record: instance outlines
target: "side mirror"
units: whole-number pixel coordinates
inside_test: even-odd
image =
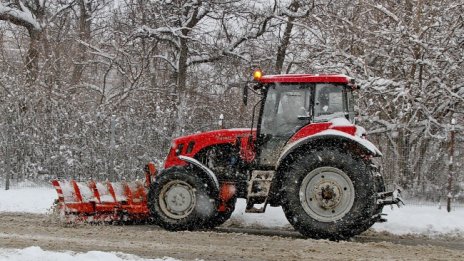
[[[309,115],[299,115],[297,116],[298,120],[310,120],[311,118],[311,116]]]
[[[247,106],[248,96],[248,86],[249,85],[245,84],[243,90],[243,103],[246,107]]]
[[[356,84],[355,79],[352,78],[352,80],[351,78],[348,84],[349,88],[350,86],[352,90],[359,90],[360,88],[360,86]]]

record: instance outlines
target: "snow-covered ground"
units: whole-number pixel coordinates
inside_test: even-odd
[[[111,252],[91,251],[84,253],[77,253],[69,251],[65,252],[59,252],[47,251],[43,250],[39,247],[34,246],[23,249],[4,249],[0,248],[0,261],[35,261],[39,260],[56,261],[128,261],[174,261],[178,259],[169,258],[169,257],[158,259],[146,259],[133,255],[115,252]]]
[[[387,218],[389,222],[375,224],[373,228],[377,231],[387,231],[394,234],[408,234],[408,233],[429,235],[446,234],[457,234],[464,235],[464,208],[457,208],[448,213],[444,207],[440,208],[437,206],[406,206],[399,208],[395,206],[392,210],[389,206],[384,208],[384,213],[388,214]],[[39,213],[43,214],[49,212],[54,200],[57,196],[55,191],[50,185],[50,188],[31,188],[13,189],[6,191],[0,188],[0,212],[16,212]],[[281,208],[268,207],[265,214],[257,214],[245,213],[245,201],[239,198],[235,211],[232,216],[232,221],[245,226],[272,227],[280,228],[290,226]]]
[[[19,212],[36,213],[43,214],[47,213],[52,206],[54,201],[58,197],[56,192],[51,186],[48,188],[44,187],[34,188],[26,188],[5,190],[2,188],[0,188],[0,212]]]
[[[418,234],[432,236],[443,234],[450,234],[464,236],[464,208],[459,208],[453,209],[449,214],[446,210],[446,207],[439,208],[439,206],[434,207],[428,206],[410,206],[406,204],[400,208],[396,207],[384,207],[383,213],[387,214],[387,222],[383,223],[376,223],[372,228],[377,231],[386,231],[396,235],[413,234]],[[267,208],[266,213],[261,215],[255,214],[245,213],[245,209],[246,205],[244,200],[239,200],[235,211],[231,218],[242,224],[267,227],[284,227],[289,225],[281,208]]]
[[[372,228],[377,231],[386,231],[391,233],[400,235],[405,234],[419,234],[428,236],[447,235],[453,235],[464,236],[464,208],[458,208],[448,213],[445,208],[426,206],[411,206],[407,205],[399,209],[395,206],[392,210],[389,206],[384,208],[384,213],[388,214],[387,218],[389,222],[376,224]],[[45,251],[38,247],[30,247],[23,249],[4,249],[0,248],[0,261],[7,260],[62,260],[66,261],[91,260],[115,260],[119,261],[128,260],[175,260],[168,257],[160,259],[143,259],[137,256],[120,253],[110,253],[97,251],[93,251],[85,253],[63,252],[57,252]],[[0,212],[7,212],[48,213],[56,197],[55,189],[51,188],[31,188],[13,189],[6,191],[0,188]],[[265,214],[255,214],[245,213],[245,201],[240,199],[233,214],[230,222],[237,223],[243,226],[278,228],[288,227],[289,225],[281,208],[268,207]]]

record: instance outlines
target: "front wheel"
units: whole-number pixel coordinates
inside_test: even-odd
[[[148,195],[148,205],[150,213],[156,224],[168,230],[191,230],[197,228],[201,228],[211,217],[217,207],[217,201],[208,186],[192,171],[180,168],[173,168],[160,175],[150,187]]]
[[[205,228],[212,228],[217,227],[221,225],[227,221],[231,216],[235,209],[235,205],[238,198],[234,197],[228,201],[227,204],[225,211],[221,212],[217,211],[214,215],[212,215],[205,225]]]
[[[336,240],[349,238],[366,230],[372,225],[372,217],[377,208],[375,186],[373,177],[366,162],[348,153],[344,153],[337,150],[324,149],[301,156],[290,165],[285,172],[282,190],[284,195],[283,209],[289,222],[303,235],[314,238],[332,239]]]

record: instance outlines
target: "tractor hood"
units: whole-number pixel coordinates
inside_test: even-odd
[[[185,155],[183,156],[193,157],[204,148],[214,145],[223,144],[231,144],[235,145],[237,138],[242,137],[247,137],[251,135],[256,136],[256,130],[248,128],[236,128],[234,129],[224,129],[205,132],[184,136],[174,139],[169,153],[164,164],[164,168],[166,168],[177,165],[185,165],[185,162],[178,158],[179,155]]]
[[[232,129],[223,129],[204,132],[194,134],[186,136],[184,136],[174,139],[174,144],[184,143],[194,141],[208,144],[208,145],[220,143],[227,143],[234,142],[238,137],[242,137],[247,136],[251,134],[255,135],[255,129],[251,130],[248,128],[234,128]],[[224,140],[226,142],[220,142]]]

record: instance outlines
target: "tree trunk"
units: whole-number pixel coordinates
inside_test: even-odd
[[[39,61],[38,63],[40,52],[40,42],[42,37],[42,33],[41,31],[37,31],[33,29],[28,29],[29,33],[30,39],[29,47],[26,58],[26,67],[28,80],[32,82],[36,80],[38,76],[39,70]]]
[[[177,99],[175,107],[176,126],[174,126],[174,135],[178,136],[182,135],[182,129],[184,128],[185,122],[184,116],[185,112],[187,93],[186,89],[187,75],[188,64],[187,63],[188,55],[188,51],[187,40],[184,38],[180,38],[180,48],[178,61],[177,82],[176,95],[177,93]],[[182,32],[183,35],[187,35],[188,31],[184,29]]]
[[[417,161],[414,167],[414,171],[416,178],[417,176],[418,184],[421,188],[422,187],[421,185],[425,184],[426,180],[422,172],[424,171],[424,167],[426,163],[426,158],[430,143],[431,143],[431,139],[429,137],[425,137],[419,144],[420,144],[417,149],[419,153],[416,153]]]
[[[282,73],[283,65],[285,60],[286,52],[288,48],[290,41],[292,30],[293,28],[295,17],[291,16],[289,16],[286,23],[284,33],[281,41],[277,51],[275,69],[277,74],[278,74]],[[300,6],[299,1],[292,1],[289,7],[290,10],[294,12],[298,10]]]
[[[91,8],[91,1],[87,2],[83,0],[80,0],[79,3],[80,14],[79,19],[79,40],[85,42],[89,42],[91,35],[91,28],[90,30],[91,22],[89,11]],[[72,74],[71,85],[75,85],[80,83],[85,68],[83,63],[85,62],[86,58],[86,48],[83,44],[79,44],[78,47],[77,61],[74,65],[74,69]]]
[[[285,29],[282,40],[278,48],[276,58],[276,62],[275,69],[277,74],[283,73],[282,72],[282,70],[285,59],[286,52],[289,44],[290,42],[291,34],[293,27],[293,23],[294,19],[293,17],[289,17],[287,21]]]
[[[411,135],[410,133],[406,133],[408,132],[402,128],[400,131],[399,129],[398,143],[399,157],[399,170],[401,174],[402,177],[400,183],[401,181],[401,186],[406,187],[404,188],[409,188],[412,181],[412,174],[410,160],[410,151],[411,147],[409,135]]]

